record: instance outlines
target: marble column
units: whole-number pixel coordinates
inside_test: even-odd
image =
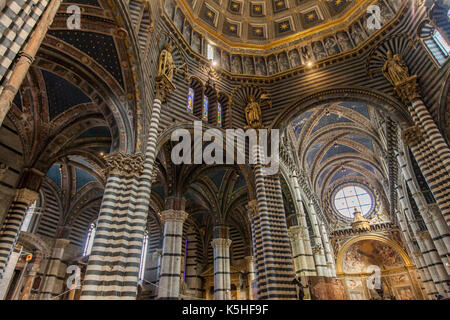
[[[231,300],[231,291],[230,268],[230,252],[231,240],[222,238],[217,238],[212,240],[211,244],[213,248],[214,252],[214,294],[215,300]]]
[[[415,75],[393,84],[397,93],[408,107],[408,108],[415,125],[403,131],[403,138],[411,150],[439,207],[448,227],[450,226],[450,179],[441,177],[448,177],[450,170],[450,150],[437,126],[431,116],[421,96],[417,76]]]
[[[256,278],[254,264],[254,257],[252,256],[247,256],[243,259],[246,261],[247,270],[248,294],[248,300],[254,300],[257,298],[253,296],[252,284]]]
[[[40,265],[42,258],[42,254],[38,252],[38,253],[35,254],[33,262],[31,265],[28,265],[29,269],[28,273],[26,276],[23,287],[22,291],[19,296],[19,300],[29,300],[29,299],[31,295],[32,287],[38,271],[39,271]]]
[[[329,277],[336,277],[336,271],[334,254],[329,239],[328,232],[323,222],[321,222],[319,227],[320,227],[321,234],[322,240],[324,247],[325,255],[327,263]]]
[[[188,234],[187,246],[186,269],[186,284],[188,289],[194,292],[194,295],[198,298],[202,298],[202,279],[200,278],[200,274],[201,266],[196,262],[200,254],[197,250],[197,239],[195,234]]]
[[[400,185],[398,189],[400,203],[404,210],[405,215],[409,224],[410,224],[421,253],[423,257],[425,265],[430,274],[438,293],[444,296],[447,294],[445,288],[447,280],[447,274],[432,241],[427,230],[422,229],[412,214],[412,213],[403,189]]]
[[[7,82],[3,90],[0,95],[0,126],[2,125],[3,121],[10,109],[12,102],[16,95],[40,47],[46,35],[61,4],[62,0],[51,0],[42,16],[40,18],[31,36],[28,40],[23,49],[19,54],[19,58],[16,62],[14,66]]]
[[[397,157],[403,176],[412,194],[413,199],[416,204],[427,227],[432,237],[432,239],[443,263],[448,273],[450,273],[450,268],[448,265],[448,260],[450,249],[450,232],[446,222],[437,204],[428,204],[423,194],[415,182],[412,172],[407,163],[404,153],[400,152]]]
[[[0,280],[8,262],[11,254],[16,244],[27,209],[32,204],[38,199],[38,193],[28,189],[18,189],[16,193],[15,197],[11,205],[2,227],[0,230]]]
[[[307,267],[307,263],[305,253],[305,249],[303,244],[302,237],[303,228],[299,226],[291,226],[288,231],[288,234],[291,242],[291,246],[292,254],[294,262],[295,272],[297,276],[303,276]]]
[[[287,227],[286,216],[284,210],[283,198],[281,189],[280,178],[277,174],[273,175],[268,175],[264,167],[265,159],[265,155],[257,144],[251,151],[256,157],[256,163],[254,167],[256,186],[257,214],[254,236],[254,248],[256,251],[256,270],[258,281],[258,299],[296,299],[296,290],[292,281],[295,274]]]
[[[57,239],[54,246],[53,250],[52,255],[49,260],[49,267],[44,279],[44,283],[43,290],[41,294],[42,299],[48,300],[62,293],[64,289],[64,281],[65,273],[64,267],[65,265],[62,260],[64,255],[65,248],[70,244],[70,240],[64,239]]]
[[[328,266],[325,255],[324,245],[323,245],[316,212],[313,205],[311,203],[309,206],[310,213],[309,217],[312,225],[313,233],[314,246],[312,248],[312,252],[314,256],[316,270],[317,272],[317,276],[321,276],[330,277],[330,272],[329,274]]]
[[[3,274],[4,276],[0,281],[0,300],[4,299],[6,295],[16,267],[18,261],[20,257],[22,251],[22,247],[18,248],[17,249],[17,245],[15,251],[11,254],[9,262],[6,269]]]
[[[182,250],[182,245],[183,225],[189,214],[183,211],[170,209],[161,213],[162,220],[164,221],[164,233],[163,250],[161,262],[161,268],[158,295],[158,299],[171,300],[175,300],[179,299],[180,287],[181,261],[183,257]]]

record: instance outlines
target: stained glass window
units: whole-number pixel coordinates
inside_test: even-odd
[[[192,114],[193,114],[194,105],[194,101],[195,93],[193,89],[191,88],[189,88],[188,101],[187,107],[187,111]]]
[[[222,108],[221,103],[218,103],[217,121],[219,127],[222,127]]]
[[[369,192],[369,191],[362,187],[357,185],[346,185],[338,190],[334,197],[334,206],[338,213],[348,218],[353,218],[354,216],[355,209],[359,210],[363,217],[367,215],[372,211],[373,205],[373,198]]]
[[[204,96],[203,101],[203,109],[202,118],[204,121],[208,121],[208,106],[209,108],[208,103],[209,103],[208,98],[207,96]]]

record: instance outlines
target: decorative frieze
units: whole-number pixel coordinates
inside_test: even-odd
[[[142,174],[144,167],[144,157],[141,153],[135,154],[128,154],[120,152],[105,156],[106,166],[105,171],[106,175],[115,174],[123,176],[138,176]]]

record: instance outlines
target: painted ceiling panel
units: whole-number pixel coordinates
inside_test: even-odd
[[[77,87],[71,83],[64,79],[52,73],[42,69],[42,74],[46,85],[49,108],[49,113],[51,120],[73,107],[77,105],[91,102],[91,99],[86,95]]]
[[[111,138],[111,134],[107,126],[100,126],[99,127],[95,127],[90,129],[86,131],[77,138],[91,138],[100,137],[107,138]]]
[[[304,112],[296,119],[292,122],[292,124],[296,138],[298,138],[306,122],[313,112]]]
[[[363,175],[362,174],[351,169],[349,169],[347,168],[344,173],[342,170],[339,170],[335,173],[330,181],[330,185],[331,184],[339,179],[346,177],[354,176],[358,176],[363,177]]]
[[[77,190],[78,190],[90,182],[93,182],[97,180],[92,176],[92,175],[85,171],[79,168],[76,168],[76,184]]]
[[[343,102],[339,104],[342,106],[353,110],[357,112],[365,117],[370,120],[370,116],[369,111],[367,105],[361,103],[351,102]]]
[[[329,116],[325,115],[323,116],[313,129],[311,133],[313,133],[329,125],[341,123],[352,123],[353,121],[341,115],[339,115],[335,113],[331,113]]]
[[[51,35],[59,38],[75,47],[91,57],[113,76],[123,88],[124,87],[124,83],[121,66],[113,37],[106,35],[92,32],[82,31],[60,30],[51,30],[47,33]]]
[[[311,164],[315,157],[317,153],[324,144],[325,143],[320,143],[315,145],[310,148],[310,151],[308,151],[307,158],[308,165],[312,165]]]
[[[343,145],[339,144],[338,143],[337,148],[334,146],[329,149],[323,157],[321,161],[321,163],[322,163],[329,158],[344,153],[355,153],[359,154],[360,153],[356,150],[350,147]]]
[[[61,187],[61,176],[59,168],[59,165],[56,165],[56,164],[52,166],[47,173],[47,176],[52,180],[60,187]]]

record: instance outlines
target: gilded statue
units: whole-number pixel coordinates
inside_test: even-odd
[[[175,73],[185,66],[185,64],[179,67],[176,67],[174,61],[172,53],[173,52],[173,48],[171,44],[167,43],[161,53],[159,59],[159,64],[158,68],[157,77],[161,77],[165,76],[172,84]]]
[[[245,110],[246,119],[248,126],[245,127],[245,129],[258,129],[262,128],[262,124],[261,111],[260,104],[256,101],[256,97],[250,94],[249,98],[249,102],[246,107]]]
[[[263,129],[262,120],[262,115],[261,106],[269,105],[267,106],[271,107],[272,105],[269,95],[265,94],[261,94],[258,100],[254,95],[249,95],[248,102],[245,108],[245,113],[247,124],[246,129]]]
[[[409,70],[402,57],[400,54],[394,54],[389,50],[387,54],[387,59],[383,67],[382,71],[386,79],[395,87],[405,81],[409,78]]]

